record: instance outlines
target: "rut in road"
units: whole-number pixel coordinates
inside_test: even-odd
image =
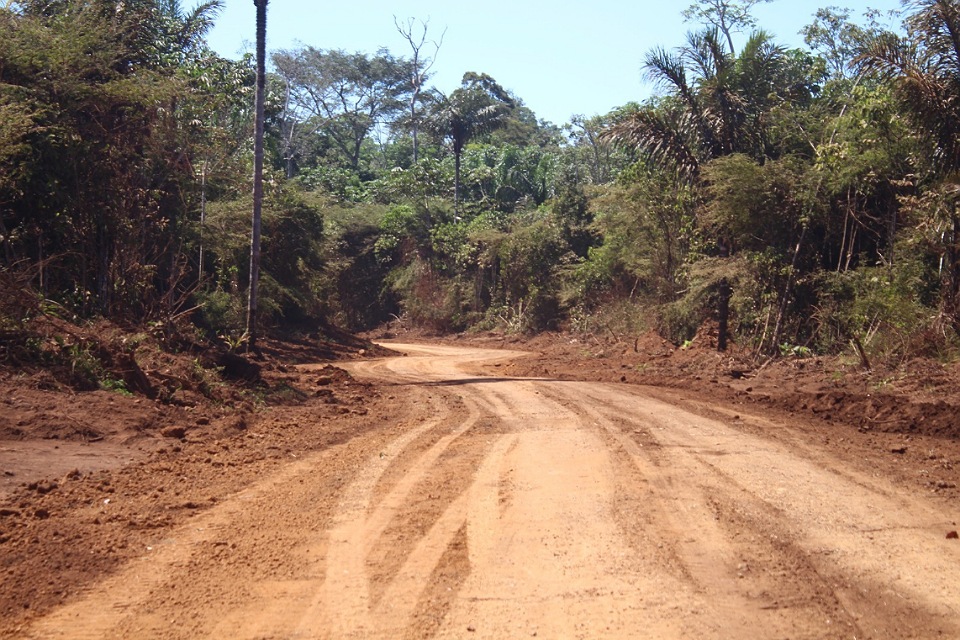
[[[398,417],[375,439],[360,439],[294,464],[218,507],[175,536],[163,553],[151,556],[31,628],[26,637],[441,638],[754,638],[924,638],[960,636],[960,584],[955,571],[960,554],[941,534],[958,513],[926,501],[880,478],[859,475],[813,447],[799,447],[738,428],[739,420],[712,420],[628,386],[480,377],[464,374],[464,368],[512,356],[504,352],[394,344],[411,356],[351,364],[354,375],[394,385]],[[211,540],[238,550],[231,561],[207,557]]]

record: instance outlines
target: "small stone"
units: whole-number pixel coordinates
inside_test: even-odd
[[[891,453],[896,454],[904,454],[908,451],[906,446],[900,446],[898,447],[894,447],[890,449]]]
[[[957,531],[951,531],[946,534],[946,539],[960,539],[960,533],[959,535]]]

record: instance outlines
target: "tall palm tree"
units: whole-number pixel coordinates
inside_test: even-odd
[[[455,159],[455,211],[459,214],[461,183],[460,177],[462,152],[468,142],[478,136],[494,130],[503,123],[506,116],[514,106],[514,101],[505,90],[486,74],[466,73],[461,86],[438,104],[433,113],[429,125],[437,134],[450,141]]]
[[[263,194],[264,132],[265,108],[265,94],[266,24],[268,0],[253,0],[256,7],[256,74],[254,170],[252,227],[249,292],[247,322],[248,350],[256,352],[256,343],[258,336],[257,317],[261,243],[261,225]]]
[[[908,34],[903,38],[891,33],[882,34],[869,45],[865,53],[858,58],[861,69],[876,72],[894,81],[898,94],[916,126],[927,135],[933,149],[934,169],[942,176],[960,169],[960,4],[954,0],[914,0],[907,5],[916,11],[906,19]]]

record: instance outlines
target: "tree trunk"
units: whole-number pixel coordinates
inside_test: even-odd
[[[9,233],[2,219],[2,215],[0,215],[0,238],[2,238],[2,242],[5,260],[8,265],[14,264],[14,256],[11,244],[9,240]]]
[[[202,167],[201,182],[201,205],[199,235],[199,247],[198,276],[197,281],[198,285],[202,284],[204,277],[204,237],[206,213],[206,184],[207,162],[205,159]]]
[[[253,205],[249,292],[247,321],[248,351],[257,351],[256,343],[258,336],[257,319],[261,242],[261,225],[263,194],[264,130],[265,102],[265,49],[267,8],[268,0],[254,0],[257,9],[256,26],[256,63],[257,69],[256,88]]]
[[[418,136],[419,124],[416,109],[416,103],[419,97],[420,92],[420,88],[419,84],[415,84],[414,91],[410,101],[410,106],[412,129],[413,153],[413,163],[417,165],[419,157],[419,141]]]
[[[729,283],[726,277],[720,279],[719,288],[718,311],[718,335],[717,348],[719,352],[723,352],[727,350],[728,340],[729,306],[731,291]],[[719,240],[720,257],[724,259],[729,258],[730,252],[729,246],[725,239]]]
[[[460,210],[460,192],[461,186],[460,182],[461,160],[461,150],[455,150],[455,216],[459,216]]]
[[[954,213],[952,217],[952,237],[947,249],[948,270],[947,295],[946,305],[948,315],[955,332],[960,336],[960,215],[955,206]]]
[[[105,225],[102,223],[98,225],[97,234],[97,244],[98,250],[97,255],[99,260],[99,264],[97,272],[97,294],[100,314],[105,317],[110,316],[110,288],[111,280],[110,276],[111,258],[110,254],[112,248]]]

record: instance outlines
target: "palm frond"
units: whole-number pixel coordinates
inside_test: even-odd
[[[648,108],[633,113],[604,130],[600,136],[603,141],[626,147],[659,164],[673,167],[680,176],[689,179],[697,175],[700,167],[700,163],[695,152],[697,145],[696,132],[688,116],[684,113],[652,108]]]
[[[686,70],[682,59],[661,47],[656,47],[646,54],[644,67],[647,79],[661,88],[667,88],[682,94],[689,93]]]

